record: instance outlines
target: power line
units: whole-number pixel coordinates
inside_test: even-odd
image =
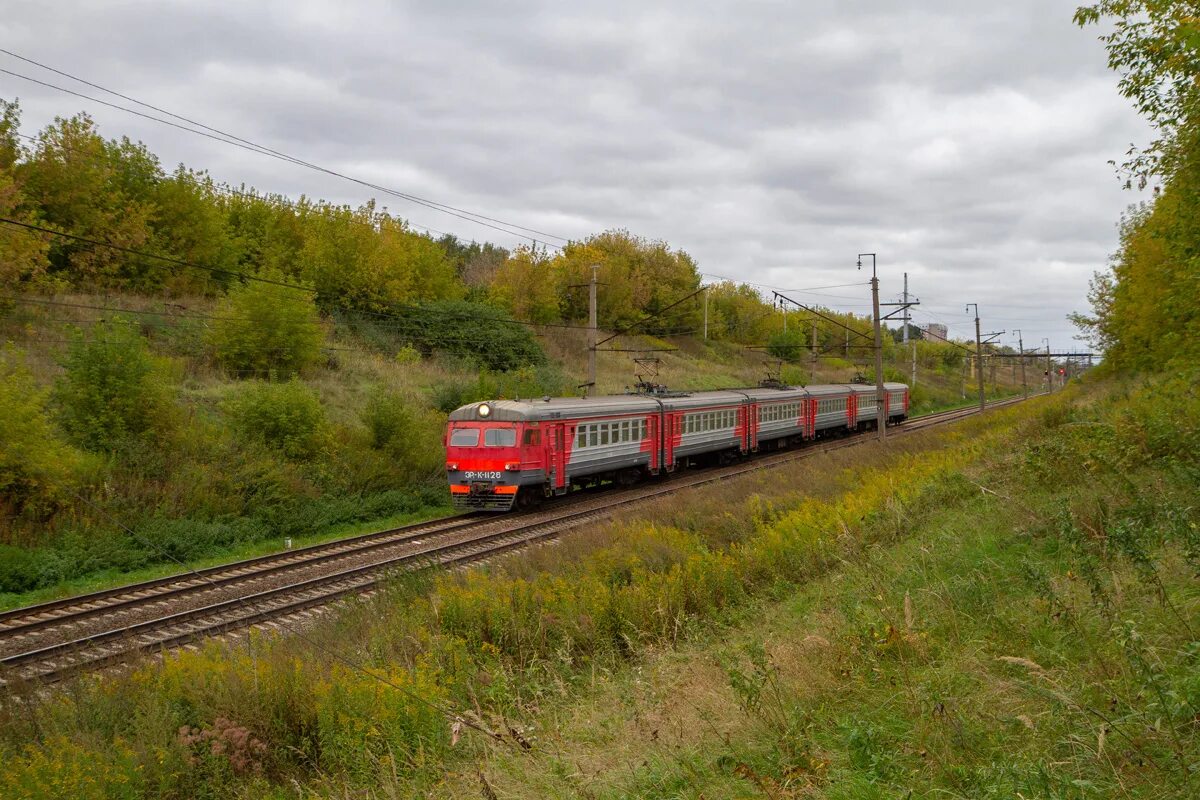
[[[297,210],[301,204],[279,193],[259,193],[253,190],[249,192],[236,189],[224,182],[212,181],[204,185],[213,191],[233,196],[237,196],[252,200],[257,200],[269,205],[278,204]],[[405,217],[395,217],[406,225],[445,237],[460,238],[455,234],[425,225]],[[14,134],[35,144],[40,144],[41,140],[35,136],[18,132]],[[323,205],[330,209],[339,208],[333,202],[325,200],[315,202],[314,207],[319,208]],[[80,153],[77,149],[59,143],[54,146],[70,153]],[[351,220],[357,224],[371,227],[369,223]],[[156,183],[162,180],[156,178]]]
[[[0,52],[113,95],[189,123],[184,125],[23,74],[0,68],[0,72],[29,82],[187,132],[343,179],[494,230],[561,250],[561,247],[517,231],[526,231],[532,234],[567,242],[568,238],[501,220],[386,187],[315,164],[164,110],[62,71],[0,48]]]

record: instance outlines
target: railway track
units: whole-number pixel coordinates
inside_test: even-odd
[[[345,597],[372,591],[382,577],[404,570],[461,566],[555,537],[568,529],[607,517],[612,511],[696,486],[714,483],[862,443],[866,437],[862,435],[816,443],[796,450],[782,451],[724,467],[684,473],[621,492],[581,495],[547,509],[500,517],[483,514],[462,515],[354,537],[0,613],[0,686],[50,682],[239,629],[286,620]],[[888,433],[896,436],[950,422],[978,413],[976,408],[963,408],[912,419]],[[1020,402],[1015,398],[989,405],[989,409]]]

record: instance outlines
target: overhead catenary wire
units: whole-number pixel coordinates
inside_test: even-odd
[[[237,189],[227,183],[212,180],[207,186],[212,191],[232,196],[261,201],[268,204],[279,204],[295,209],[300,208],[300,203],[280,193],[248,191]],[[405,225],[420,229],[429,233],[461,240],[457,235],[418,222],[406,217],[395,217]],[[22,133],[14,133],[21,138],[38,145],[42,140],[35,136]],[[328,201],[317,201],[314,206],[319,207],[338,208],[342,207]],[[74,148],[59,143],[54,146],[70,153],[80,152]],[[361,224],[371,227],[369,223],[361,222]]]
[[[142,106],[186,122],[182,124],[99,98],[7,69],[0,68],[1,73],[174,128],[259,154],[326,174],[378,191],[487,228],[557,249],[562,248],[544,240],[549,238],[567,242],[568,238],[501,220],[370,182],[281,152],[148,104],[60,70],[1,48],[0,52]]]
[[[109,248],[129,255],[157,260],[187,268],[201,270],[235,279],[268,284],[316,295],[321,294],[318,290],[298,284],[266,278],[246,273],[198,264],[186,260],[140,250],[5,217],[0,217],[0,223],[35,231],[92,245]],[[586,326],[572,325],[564,323],[536,323],[513,319],[475,315],[449,313],[441,315],[449,318],[474,319],[512,325],[586,330]],[[347,308],[342,306],[330,305],[326,309],[339,310],[385,318],[405,319],[386,312]]]

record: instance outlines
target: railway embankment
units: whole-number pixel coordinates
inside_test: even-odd
[[[224,795],[263,796],[298,783],[313,792],[526,796],[670,796],[674,793],[825,793],[838,786],[1010,793],[1039,786],[1170,787],[1188,779],[1196,750],[1188,710],[1196,666],[1189,638],[1196,600],[1187,590],[1195,533],[1196,429],[1184,415],[1190,396],[1165,383],[1129,391],[1075,391],[872,446],[853,447],[664,498],[544,547],[463,572],[404,578],[370,598],[303,626],[302,636],[257,635],[211,644],[115,675],[86,679],[3,708],[4,795],[44,797],[96,786],[94,796],[182,796],[201,783]]]

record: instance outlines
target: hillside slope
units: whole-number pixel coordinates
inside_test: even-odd
[[[157,299],[130,294],[30,296],[0,312],[0,335],[9,344],[2,357],[23,411],[10,417],[11,440],[32,437],[25,495],[9,485],[9,519],[0,530],[0,603],[10,604],[160,570],[177,571],[180,563],[248,555],[316,537],[446,513],[440,442],[446,411],[474,399],[576,393],[585,371],[586,333],[576,328],[546,328],[537,341],[547,354],[543,362],[506,370],[487,369],[474,360],[436,351],[422,355],[401,333],[369,321],[314,316],[316,361],[288,381],[265,381],[231,368],[214,356],[214,331],[235,314],[224,301],[202,297]],[[662,349],[656,381],[688,390],[754,385],[780,362],[727,342],[623,336],[612,342],[613,349]],[[963,370],[921,368],[914,412],[964,401]],[[599,355],[599,392],[622,392],[636,380],[631,354],[606,352]],[[817,381],[849,381],[861,366],[825,357],[818,362]],[[808,382],[808,364],[783,365],[785,380]],[[1012,368],[991,387],[995,394],[1015,391]],[[111,428],[111,441],[94,439]]]

